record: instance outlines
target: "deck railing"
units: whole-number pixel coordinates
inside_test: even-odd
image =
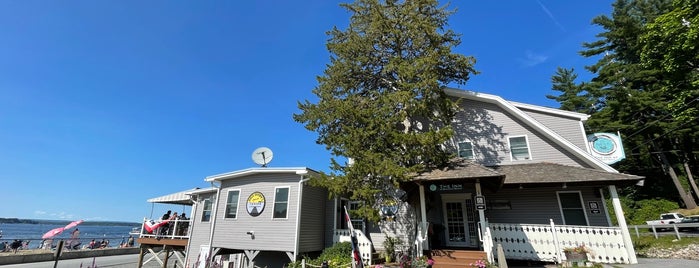
[[[367,265],[372,265],[372,260],[373,244],[366,236],[362,231],[354,229],[354,231],[357,238],[359,252],[364,264]],[[333,243],[351,242],[350,229],[336,229],[334,232]]]
[[[489,228],[492,233],[494,245],[501,244],[506,258],[511,259],[558,262],[565,261],[563,249],[583,245],[591,251],[587,255],[589,261],[603,263],[629,263],[628,252],[623,241],[621,229],[616,227],[583,226],[544,224],[510,224],[490,223]]]
[[[167,228],[163,225],[152,232],[148,232],[145,228],[145,224],[156,224],[162,221],[160,220],[155,220],[144,218],[139,237],[169,238],[172,239],[182,239],[189,238],[189,232],[192,220],[173,219],[168,222]]]

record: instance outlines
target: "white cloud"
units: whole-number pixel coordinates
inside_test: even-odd
[[[518,59],[523,66],[526,67],[531,67],[535,66],[544,62],[548,59],[548,56],[539,54],[537,54],[529,50],[528,50],[526,51],[525,52],[525,57],[523,58]]]
[[[38,211],[34,211],[34,214],[39,215],[45,215],[48,213],[44,211],[36,210]]]

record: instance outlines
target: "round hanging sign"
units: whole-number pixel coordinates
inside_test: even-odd
[[[254,217],[260,215],[263,211],[265,207],[265,199],[264,195],[260,192],[253,192],[247,199],[246,206],[248,214]]]

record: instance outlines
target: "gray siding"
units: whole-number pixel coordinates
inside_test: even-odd
[[[460,104],[463,110],[457,114],[454,124],[455,134],[452,145],[456,149],[459,141],[470,140],[474,146],[474,156],[477,161],[485,165],[504,165],[537,162],[548,162],[574,166],[590,167],[564,150],[539,132],[531,128],[493,104],[461,99]],[[512,161],[510,157],[508,138],[512,136],[521,136],[526,135],[529,146],[531,160]],[[553,121],[549,124],[558,124]]]
[[[187,250],[187,262],[191,264],[197,261],[197,259],[200,249],[200,247],[204,245],[208,246],[211,226],[211,221],[207,222],[202,222],[203,199],[215,196],[215,193],[210,193],[208,194],[204,194],[199,196],[196,203],[193,206],[193,211],[189,218],[193,221],[190,226],[190,230],[189,247]]]
[[[325,247],[329,247],[333,245],[334,233],[335,224],[337,215],[335,204],[335,198],[331,199],[327,199],[324,201],[325,205],[325,210],[324,221],[325,225],[324,232],[325,236],[324,240],[325,244]]]
[[[582,130],[582,122],[577,119],[564,117],[548,113],[544,113],[540,111],[531,110],[519,108],[524,112],[533,118],[558,134],[581,149],[587,151],[586,135]]]
[[[313,187],[305,185],[303,190],[300,223],[299,250],[301,252],[321,251],[324,247],[324,237],[325,217],[324,213],[326,212],[325,205],[325,200],[327,200],[327,192],[324,188]]]
[[[602,205],[604,201],[599,195],[598,188],[594,187],[570,187],[563,189],[560,187],[539,187],[535,188],[514,189],[510,188],[502,189],[496,193],[487,194],[485,197],[490,202],[497,200],[502,200],[509,201],[511,205],[511,209],[496,209],[488,208],[485,212],[489,222],[496,223],[518,223],[541,224],[550,224],[549,219],[553,219],[555,224],[563,224],[563,221],[557,197],[557,192],[564,191],[579,191],[582,195],[583,203],[587,217],[590,226],[608,226],[607,217]],[[600,213],[596,214],[592,214],[589,205],[589,201],[596,201],[599,206]]]
[[[295,251],[295,239],[298,192],[298,182],[301,176],[293,174],[259,174],[246,177],[231,179],[222,181],[221,197],[218,201],[213,247],[236,249],[268,250],[275,251]],[[289,187],[289,193],[287,219],[272,219],[275,195],[275,187]],[[237,219],[225,219],[224,215],[227,198],[225,194],[230,189],[240,189],[240,200],[238,204]],[[260,191],[264,196],[266,204],[261,214],[255,217],[249,215],[246,209],[246,202],[251,193]],[[250,231],[254,231],[254,238],[246,233]]]

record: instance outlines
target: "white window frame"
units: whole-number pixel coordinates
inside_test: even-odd
[[[201,222],[210,222],[213,215],[212,216],[213,208],[213,197],[211,196],[208,197],[202,200],[202,209]],[[205,220],[204,218],[206,214],[207,210],[209,212],[208,217],[209,218]],[[208,201],[210,205],[210,206],[209,210],[206,209],[206,205]]]
[[[275,220],[284,220],[289,218],[290,210],[290,204],[291,187],[289,186],[278,186],[280,187],[275,187],[274,194],[272,210],[272,219]],[[286,210],[286,214],[284,218],[279,218],[275,217],[275,215],[277,204],[277,190],[282,188],[286,188],[287,190]]]
[[[522,161],[531,160],[533,159],[532,155],[531,148],[527,135],[518,135],[516,136],[508,136],[508,146],[510,158],[511,161]],[[514,138],[521,138],[522,136],[525,140],[527,151],[527,157],[524,159],[515,159],[513,151],[512,144],[511,140]]]
[[[457,142],[457,153],[460,158],[471,160],[475,159],[474,143],[472,141],[468,140],[463,140],[465,141]],[[461,156],[461,152],[467,150],[462,150],[461,145],[462,143],[466,143],[470,144],[471,157],[470,158]]]
[[[580,210],[581,209],[585,218],[586,226],[589,226],[589,219],[587,213],[587,208],[586,208],[584,200],[582,196],[582,192],[580,191],[556,191],[556,195],[558,203],[560,214],[564,225],[568,225],[568,224],[565,217],[564,212],[561,201],[560,196],[561,193],[574,193],[578,194],[579,199],[581,206]]]
[[[362,217],[363,218],[351,218],[352,223],[353,227],[355,230],[359,230],[365,233],[366,224],[366,220]],[[350,210],[354,210],[353,206],[360,206],[365,202],[361,201],[356,201],[348,200],[348,209]],[[358,225],[354,223],[356,223],[361,224],[361,226],[355,226]]]
[[[234,219],[238,219],[239,211],[241,193],[241,189],[231,189],[227,191],[226,200],[226,204],[224,212],[224,219],[229,219],[233,220]],[[232,204],[230,202],[229,204],[231,192],[238,192],[238,196],[236,201],[235,202],[235,217],[229,217],[228,212],[227,214],[230,205]]]

